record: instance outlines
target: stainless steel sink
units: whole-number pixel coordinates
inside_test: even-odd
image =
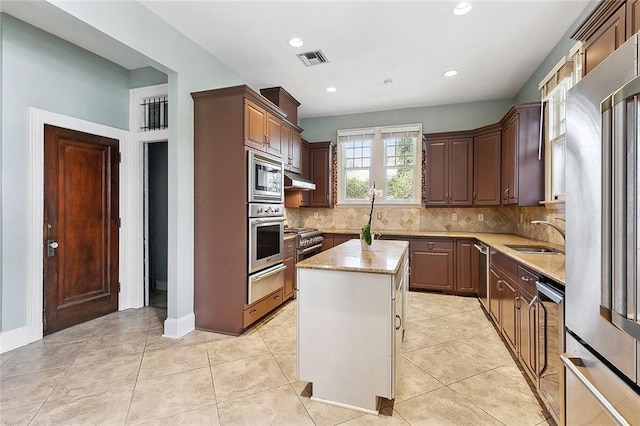
[[[564,254],[564,251],[550,247],[546,246],[536,245],[505,245],[508,247],[519,252],[529,254],[553,254],[555,255]]]

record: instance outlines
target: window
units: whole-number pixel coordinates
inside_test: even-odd
[[[564,164],[565,160],[566,134],[566,130],[565,125],[566,121],[565,112],[566,94],[571,85],[571,79],[567,78],[549,94],[547,101],[548,105],[547,118],[547,136],[545,144],[547,154],[548,178],[549,181],[546,196],[546,200],[563,200],[565,193]]]
[[[421,124],[404,126],[346,130],[338,130],[338,204],[362,204],[368,202],[367,189],[375,184],[377,189],[383,189],[383,196],[376,201],[382,204],[420,204],[421,166],[421,149],[422,131]]]
[[[562,203],[565,199],[565,180],[564,171],[566,143],[566,101],[567,91],[579,80],[582,70],[580,58],[581,51],[579,43],[569,52],[569,59],[563,58],[547,76],[540,85],[544,107],[544,129],[541,141],[545,146],[545,199],[544,204]]]

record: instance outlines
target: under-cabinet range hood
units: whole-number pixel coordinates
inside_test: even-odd
[[[284,190],[315,190],[316,186],[313,182],[308,179],[297,173],[288,171],[284,171]]]

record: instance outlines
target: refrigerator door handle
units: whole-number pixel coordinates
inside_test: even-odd
[[[571,372],[576,377],[595,399],[598,403],[611,417],[618,425],[625,426],[631,426],[631,423],[626,420],[606,398],[589,380],[579,369],[584,366],[581,358],[577,357],[571,357],[561,353],[560,357],[567,370]]]
[[[636,303],[638,280],[636,265],[638,202],[638,151],[635,143],[629,143],[638,139],[638,102],[637,98],[640,93],[640,77],[637,77],[615,92],[601,103],[602,125],[602,262],[601,315],[617,327],[640,340],[640,327]]]
[[[602,265],[601,270],[601,309],[611,310],[612,262],[612,244],[611,239],[612,231],[612,176],[612,122],[613,118],[612,101],[612,96],[608,96],[601,104],[601,140],[602,144],[601,165],[601,179],[602,183],[601,204],[601,261]]]

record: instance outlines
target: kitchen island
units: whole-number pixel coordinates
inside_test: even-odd
[[[377,414],[379,407],[379,397],[393,399],[396,393],[401,344],[405,322],[406,294],[408,279],[408,242],[375,240],[371,251],[362,251],[360,240],[354,239],[298,263],[297,268],[298,295],[297,304],[297,379],[312,382],[312,400]]]

